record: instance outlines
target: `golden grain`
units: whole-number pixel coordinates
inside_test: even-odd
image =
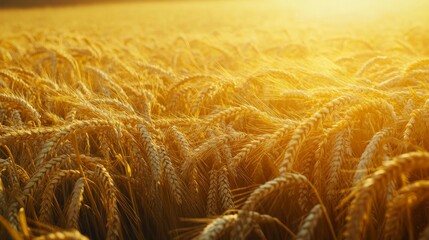
[[[429,229],[426,206],[429,170],[429,73],[427,12],[415,8],[411,16],[423,11],[419,24],[411,24],[402,13],[389,18],[371,19],[369,11],[355,23],[336,18],[332,25],[319,22],[316,15],[295,17],[283,8],[293,3],[194,1],[190,3],[138,3],[47,9],[0,9],[0,160],[0,239],[29,239],[239,239],[374,239],[413,238],[428,239]]]

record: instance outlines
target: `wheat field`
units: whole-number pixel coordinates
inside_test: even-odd
[[[380,5],[374,6],[351,6],[340,14],[302,4],[259,1],[212,1],[208,2],[160,2],[74,6],[26,9],[0,9],[0,239],[9,239],[342,239],[429,239],[429,19],[426,4],[412,7]]]

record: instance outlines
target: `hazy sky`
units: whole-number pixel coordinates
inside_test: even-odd
[[[277,4],[280,8],[283,7],[286,9],[293,9],[297,14],[319,18],[333,18],[338,17],[342,19],[353,18],[361,18],[359,19],[372,18],[384,13],[391,14],[399,14],[405,12],[411,13],[415,10],[418,11],[427,10],[429,13],[429,0],[301,0],[297,1],[291,0],[252,0],[263,2],[269,4]],[[66,4],[98,3],[103,2],[122,2],[133,1],[137,2],[160,1],[166,2],[171,1],[193,2],[192,0],[0,0],[0,6],[19,6],[29,7],[34,6],[48,6]],[[241,1],[244,5],[249,0],[234,0],[237,1]],[[205,0],[208,1],[229,1],[227,0]],[[193,0],[197,2],[202,0]]]
[[[127,2],[124,0],[0,0],[0,6],[36,6],[53,5],[70,4],[74,4],[79,3],[79,4],[83,3],[87,3],[108,2]],[[132,0],[135,1],[148,1],[146,0]]]

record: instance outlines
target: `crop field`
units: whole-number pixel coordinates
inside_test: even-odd
[[[237,1],[171,1],[49,7],[0,9],[0,239],[121,239],[429,239],[429,15],[429,5],[423,1],[347,1],[329,0],[325,2],[308,0],[285,3],[281,1]]]

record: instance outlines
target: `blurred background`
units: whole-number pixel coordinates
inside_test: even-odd
[[[69,5],[80,4],[92,4],[96,3],[113,2],[142,2],[155,1],[153,0],[120,0],[122,1],[114,0],[0,0],[0,7],[26,7],[47,6]],[[158,1],[168,1],[166,0],[155,0]]]
[[[367,15],[379,14],[383,12],[391,12],[400,13],[407,9],[420,10],[429,10],[429,0],[302,0],[298,1],[284,0],[203,0],[205,1],[197,0],[0,0],[0,8],[20,8],[39,7],[82,5],[105,3],[126,3],[133,2],[137,3],[152,2],[182,2],[186,3],[207,2],[238,2],[241,4],[246,5],[249,3],[257,3],[265,5],[275,5],[278,7],[282,7],[300,12],[302,11],[308,13],[313,16],[322,15],[338,15],[339,12],[342,17],[348,17],[352,13],[354,14],[358,12]]]

